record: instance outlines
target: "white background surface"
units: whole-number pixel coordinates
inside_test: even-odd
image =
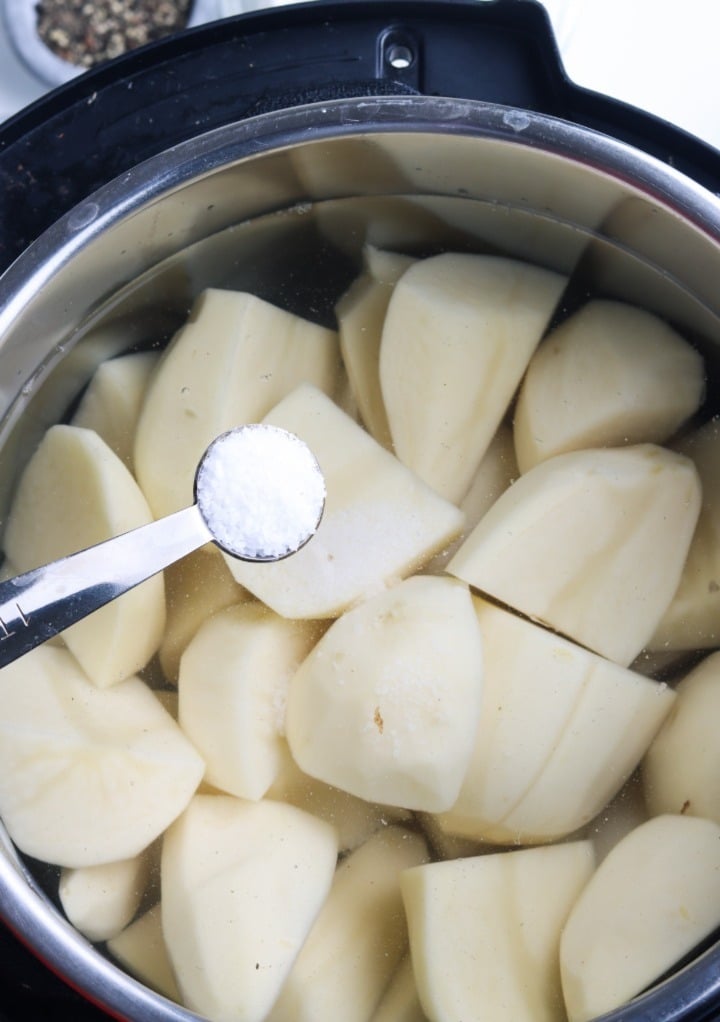
[[[718,39],[720,27],[720,4],[715,0],[543,0],[552,20],[567,74],[576,83],[625,101],[666,119],[720,149],[720,85],[718,81]]]
[[[543,0],[552,20],[567,73],[576,83],[623,100],[662,117],[720,148],[720,88],[718,84],[718,30],[720,26],[720,4],[715,0]],[[14,53],[0,18],[0,121],[5,119],[41,95],[48,88],[27,72]],[[218,15],[277,4],[277,0],[215,0]]]

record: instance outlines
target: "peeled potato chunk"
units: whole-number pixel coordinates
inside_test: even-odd
[[[328,492],[323,518],[313,540],[291,557],[274,563],[252,564],[228,557],[229,568],[237,580],[280,615],[295,618],[334,618],[346,609],[409,574],[459,533],[463,523],[463,513],[434,493],[317,389],[304,384],[279,404],[264,420],[302,438],[319,461]]]
[[[495,256],[448,253],[416,262],[399,279],[387,309],[380,350],[380,380],[392,438],[398,457],[441,495],[456,503],[462,498],[505,412],[565,287],[566,277],[522,262]]]
[[[298,957],[267,1022],[372,1022],[374,1011],[386,987],[407,949],[407,933],[400,888],[400,877],[403,870],[428,861],[427,849],[422,836],[400,827],[391,827],[376,834],[340,864],[329,895]]]
[[[137,423],[151,375],[157,364],[159,356],[156,352],[137,352],[110,359],[99,366],[89,384],[72,419],[73,425],[94,430],[120,458],[129,470],[133,471],[133,453]]]
[[[170,963],[162,931],[161,908],[159,902],[118,934],[107,942],[108,951],[133,975],[147,985],[169,999],[180,1002],[181,998]]]
[[[454,804],[472,753],[480,710],[483,664],[481,633],[468,588],[448,578],[416,576],[358,606],[334,623],[293,677],[288,695],[286,734],[294,758],[304,772],[364,799],[415,809],[440,812]]]
[[[336,333],[293,315],[247,293],[209,289],[196,300],[189,319],[165,351],[148,391],[138,425],[135,449],[135,463],[138,480],[156,516],[167,515],[193,503],[193,482],[198,462],[210,442],[221,433],[240,424],[259,421],[284,395],[306,380],[331,393],[336,384],[339,361]]]
[[[406,871],[400,880],[408,921],[412,962],[421,1003],[430,1022],[483,1022],[489,1020],[520,1022],[555,1022],[562,1017],[562,1000],[557,963],[560,933],[571,908],[593,871],[592,845],[588,842],[573,842],[566,844],[492,854],[415,867]]]
[[[131,473],[94,431],[75,426],[59,425],[50,428],[24,470],[12,505],[5,535],[5,551],[19,572],[24,572],[153,521],[152,514]],[[141,670],[159,647],[165,622],[164,580],[159,573],[66,630],[62,636],[90,679],[99,687],[111,686]]]
[[[671,689],[610,662],[526,620],[477,598],[475,604],[483,637],[485,671],[479,727],[475,735],[473,755],[455,805],[440,820],[443,830],[486,842],[527,844],[553,840],[569,834],[589,822],[610,800],[637,766],[676,698]]]
[[[198,795],[165,836],[162,859],[162,925],[168,951],[186,1007],[216,1022],[260,1022],[266,1018],[326,898],[334,876],[337,848],[333,827],[293,807],[270,801],[250,802],[228,796]]]
[[[524,472],[547,458],[570,450],[651,442],[662,443],[696,412],[704,396],[705,380],[704,361],[698,352],[659,317],[625,303],[594,299],[554,330],[533,356],[519,394],[514,417],[515,444],[519,467]]]
[[[717,724],[720,719],[720,651],[707,657],[676,685],[677,699],[673,710],[650,747],[643,763],[643,784],[646,803],[651,814],[679,813],[710,818],[720,825],[720,747]]]
[[[105,941],[119,934],[133,920],[149,880],[152,861],[150,855],[146,852],[132,858],[110,863],[73,869],[64,869],[61,874],[58,893],[63,910],[72,924],[93,942]]]
[[[68,650],[42,645],[0,671],[0,692],[3,708],[0,718],[0,813],[13,840],[24,853],[47,862],[75,868],[113,862],[138,855],[183,811],[199,783],[204,769],[203,761],[152,692],[139,678],[132,678],[103,691],[90,683]]]
[[[261,799],[279,772],[282,764],[285,705],[290,678],[320,636],[316,622],[288,620],[280,617],[261,604],[253,602],[227,608],[211,617],[201,626],[182,656],[179,677],[179,721],[183,730],[204,758],[206,764],[205,781],[219,789],[242,798]]]
[[[202,624],[214,614],[230,606],[246,602],[253,598],[234,579],[218,547],[208,545],[166,568],[164,572],[166,593],[167,621],[158,655],[165,679],[172,684],[177,683],[181,655]]]
[[[691,459],[697,468],[702,486],[702,505],[699,518],[677,590],[648,644],[650,649],[658,651],[709,649],[720,645],[720,419],[714,418],[678,442],[673,448]]]
[[[448,571],[493,597],[626,667],[647,643],[676,590],[700,510],[700,481],[689,459],[658,446],[649,444],[615,449],[570,452],[543,462],[518,479],[494,504],[449,563]]]
[[[392,445],[379,379],[379,362],[380,344],[386,311],[397,280],[414,261],[411,257],[368,248],[366,252],[366,268],[337,303],[335,310],[338,322],[340,349],[349,380],[362,420],[368,431],[381,445],[389,449]]]
[[[584,1022],[615,1008],[648,987],[720,924],[720,826],[713,822],[685,816],[669,815],[656,817],[631,831],[605,858],[572,909],[562,934],[560,957],[563,991],[570,1022]]]

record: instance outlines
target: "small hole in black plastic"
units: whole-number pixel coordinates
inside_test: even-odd
[[[415,56],[411,47],[406,44],[397,42],[389,43],[386,53],[386,60],[388,64],[396,70],[405,70],[412,66]]]

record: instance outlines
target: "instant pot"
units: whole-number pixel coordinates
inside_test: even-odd
[[[351,0],[297,5],[209,24],[111,62],[57,90],[0,127],[0,514],[20,467],[43,430],[66,413],[100,359],[134,346],[161,344],[183,320],[195,294],[208,285],[244,287],[321,322],[332,322],[334,301],[356,274],[364,242],[421,254],[448,248],[512,254],[569,274],[567,308],[591,293],[625,299],[665,316],[700,348],[716,381],[720,357],[720,154],[666,123],[572,84],[564,75],[545,12],[535,0]],[[66,925],[53,905],[52,872],[19,856],[5,836],[0,857],[0,912],[7,926],[0,945],[0,1018],[177,1020],[195,1017],[131,980]],[[720,944],[710,942],[669,978],[610,1017],[627,1022],[703,1022],[720,1018]],[[717,408],[718,395],[711,385],[707,408]]]

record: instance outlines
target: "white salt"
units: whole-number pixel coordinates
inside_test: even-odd
[[[196,478],[196,500],[200,513],[218,545],[228,553],[245,560],[264,561],[281,559],[298,550],[316,531],[324,507],[325,487],[323,476],[314,457],[306,445],[296,436],[276,427],[260,424],[240,427],[218,437],[209,447],[199,467]]]

